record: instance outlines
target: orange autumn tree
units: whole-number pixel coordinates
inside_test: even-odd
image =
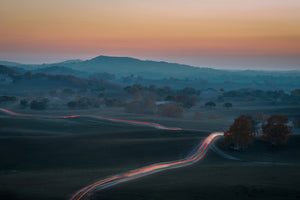
[[[263,134],[263,138],[274,146],[278,145],[278,144],[282,145],[286,143],[288,138],[288,136],[292,131],[292,127],[287,125],[287,124],[289,121],[286,115],[277,114],[273,114],[267,119],[267,123],[262,125]]]
[[[247,148],[252,141],[253,134],[252,129],[252,119],[250,116],[242,115],[238,117],[230,127],[229,130],[224,133],[224,138],[226,143],[227,143],[235,149],[237,150]]]

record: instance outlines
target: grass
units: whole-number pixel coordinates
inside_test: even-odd
[[[248,149],[243,152],[239,152],[228,148],[227,144],[224,142],[223,137],[216,142],[216,146],[220,148],[223,151],[229,154],[244,160],[253,161],[265,162],[288,163],[296,163],[300,164],[300,159],[299,161],[300,155],[300,135],[291,135],[286,145],[279,146],[273,147],[267,142],[263,140],[259,137],[254,138],[253,142]]]
[[[50,130],[60,132],[60,134],[43,134],[43,126],[32,126],[37,123],[45,123],[45,120],[26,119],[12,118],[0,118],[0,122],[7,122],[3,128],[0,138],[0,192],[2,196],[0,199],[37,199],[41,200],[45,199],[65,199],[79,188],[100,178],[123,172],[157,162],[178,159],[187,155],[208,133],[204,132],[182,131],[173,131],[159,130],[141,127],[134,127],[126,125],[106,123],[102,122],[97,125],[97,131],[93,126],[95,121],[83,121],[79,123],[75,123],[74,129],[77,129],[78,133],[72,134],[68,131],[64,134],[63,130],[64,124],[60,121],[55,122],[50,120],[46,125]],[[17,130],[13,133],[4,131],[13,129],[13,125],[17,126],[21,131],[19,134]],[[25,128],[29,131],[33,127],[34,135],[23,132]],[[78,130],[84,130],[82,133]]]
[[[126,119],[157,122],[167,126],[180,127],[205,131],[169,131],[137,126],[80,118],[61,120],[19,118],[4,116],[0,117],[0,199],[11,200],[65,200],[77,190],[86,185],[100,179],[153,163],[178,159],[185,156],[205,137],[211,132],[226,129],[238,114],[247,112],[256,113],[255,107],[237,107],[232,109],[210,110],[202,108],[204,116],[200,121],[190,119],[194,110],[189,111],[186,119],[175,119],[146,115],[138,115],[123,113],[118,110],[111,111],[107,110],[81,111],[74,114],[83,114],[90,113]],[[204,199],[300,199],[300,184],[299,165],[264,165],[244,163],[227,160],[210,151],[206,157],[198,164],[184,168],[161,172],[147,177],[118,185],[96,193],[91,198],[95,200],[112,200],[116,199],[145,200],[171,200],[183,199],[187,200]],[[299,136],[293,136],[286,147],[279,149],[271,149],[260,140],[256,140],[251,148],[245,152],[233,152],[225,148],[221,139],[217,145],[221,148],[234,156],[250,160],[299,163]],[[296,115],[297,109],[283,108],[279,112],[285,112],[289,115]],[[47,111],[47,114],[54,114],[67,115],[75,111]],[[210,120],[205,117],[213,112],[223,117],[217,120]],[[263,108],[267,114],[276,112],[276,108],[267,107]]]
[[[283,166],[263,166],[253,165],[241,166],[237,164],[223,164],[219,163],[218,165],[197,165],[179,169],[162,172],[145,178],[122,184],[98,192],[93,196],[92,200],[106,200],[129,199],[133,200],[150,199],[155,199],[159,200],[166,199],[178,200],[213,199],[283,199],[299,199],[300,195],[299,187],[300,183],[299,167]]]

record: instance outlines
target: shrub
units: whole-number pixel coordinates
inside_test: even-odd
[[[20,105],[25,108],[26,107],[28,106],[28,100],[24,99],[23,98],[20,102]]]
[[[226,103],[224,103],[223,106],[228,109],[232,107],[233,106],[232,103],[228,102]]]
[[[40,101],[35,100],[31,101],[30,106],[31,109],[39,110],[43,110],[47,108],[49,100],[48,99],[44,99]]]
[[[205,103],[205,107],[211,108],[216,107],[216,104],[214,102],[210,101]]]

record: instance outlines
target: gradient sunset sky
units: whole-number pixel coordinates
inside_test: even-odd
[[[14,61],[25,63],[40,63],[57,62],[70,59],[89,59],[98,55],[127,56],[144,59],[159,60],[195,65],[201,67],[255,69],[300,69],[300,0],[294,0],[141,0],[19,0],[0,0],[0,60]]]

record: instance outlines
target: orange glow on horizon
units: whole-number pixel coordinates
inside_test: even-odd
[[[281,1],[277,0],[246,0],[242,1],[236,0],[185,1],[173,0],[158,1],[134,0],[113,0],[109,1],[77,0],[72,1],[66,0],[41,1],[31,0],[21,2],[16,0],[2,0],[0,4],[0,51],[3,55],[18,54],[32,54],[36,52],[83,53],[87,54],[91,53],[95,55],[99,52],[106,54],[130,54],[134,57],[142,52],[146,55],[174,55],[193,56],[206,54],[211,55],[269,55],[280,56],[299,55],[300,49],[300,17],[299,13],[300,7],[300,2],[296,0]]]

